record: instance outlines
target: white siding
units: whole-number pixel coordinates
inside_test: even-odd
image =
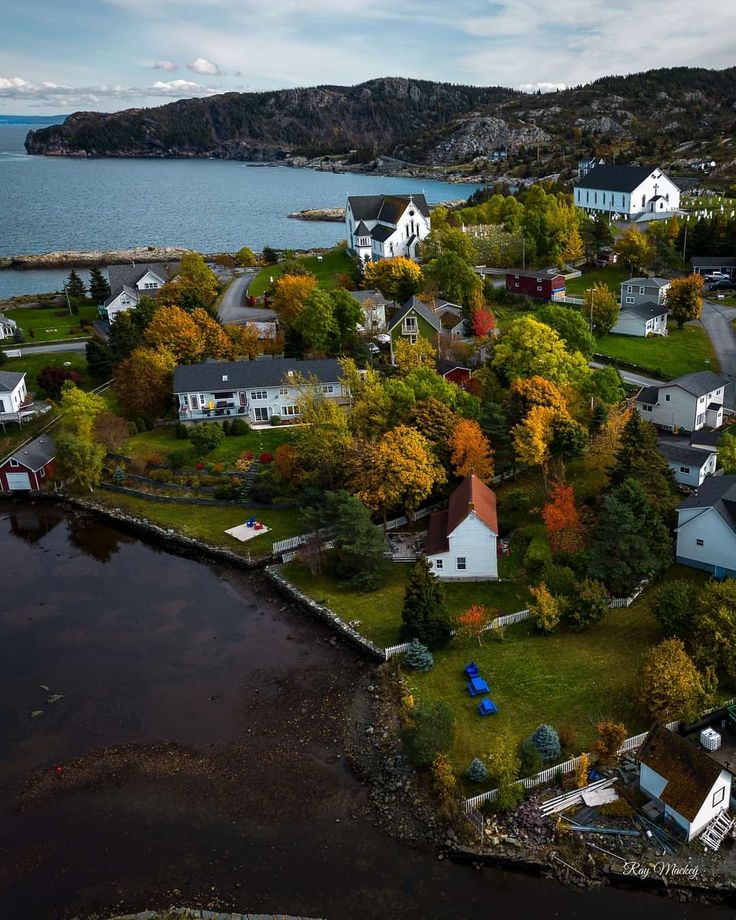
[[[118,314],[136,307],[138,302],[136,298],[131,297],[127,292],[123,291],[109,305],[106,309],[109,322],[112,323]]]
[[[0,391],[0,403],[2,403],[2,408],[0,408],[0,412],[17,412],[20,408],[27,395],[27,390],[24,373],[22,378],[12,391]]]
[[[667,460],[670,466],[678,483],[698,488],[707,476],[715,473],[717,462],[717,454],[711,453],[707,458],[702,467],[685,462],[681,462],[674,460]]]
[[[732,572],[736,571],[736,535],[714,508],[709,508],[693,515],[691,508],[678,512],[677,546],[676,555],[679,562],[694,563],[696,567],[712,571],[716,566]]]
[[[659,387],[658,402],[651,412],[640,411],[644,418],[662,427],[669,428],[677,427],[690,432],[695,431],[705,426],[708,422],[707,406],[713,403],[722,404],[724,391],[723,387],[697,398],[676,385],[664,385]]]
[[[691,823],[688,840],[699,835],[705,829],[706,825],[722,811],[729,808],[731,789],[731,775],[726,770],[722,770],[718,778],[706,797],[703,805]],[[713,805],[714,797],[721,799],[720,792],[723,791],[723,799],[717,804]]]
[[[617,334],[640,337],[645,337],[647,333],[646,326],[646,321],[632,314],[622,310],[619,314],[618,320],[610,332]]]
[[[433,566],[436,575],[442,580],[494,580],[498,578],[497,559],[497,535],[480,520],[472,511],[455,529],[448,537],[449,552],[428,557]],[[465,560],[465,568],[458,568],[458,560]],[[437,567],[436,560],[441,560],[442,564],[441,568]]]

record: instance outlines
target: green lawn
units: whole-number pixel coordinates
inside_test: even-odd
[[[669,379],[688,373],[703,370],[719,371],[719,365],[710,341],[705,331],[699,323],[689,324],[679,331],[675,323],[669,323],[667,336],[643,338],[631,336],[609,335],[599,340],[597,344],[597,351],[612,358],[634,363],[658,376]]]
[[[86,357],[84,353],[70,352],[61,352],[52,354],[35,354],[7,360],[2,367],[2,371],[25,372],[27,388],[30,392],[35,392],[39,398],[45,398],[45,394],[38,386],[37,377],[38,373],[47,366],[64,367],[69,370],[77,371],[83,378],[81,385],[83,389],[91,388],[96,384],[88,378],[87,373]]]
[[[219,447],[206,457],[207,461],[233,463],[243,452],[251,451],[257,456],[264,452],[273,452],[279,445],[291,440],[293,433],[289,426],[258,429],[254,429],[249,434],[232,437],[226,437]],[[126,444],[123,452],[131,457],[145,459],[156,454],[160,455],[163,461],[171,450],[187,450],[186,464],[190,465],[200,458],[189,441],[176,439],[175,426],[165,426],[134,435]]]
[[[317,277],[319,286],[325,289],[331,289],[336,287],[338,274],[353,274],[353,265],[351,260],[344,249],[334,249],[323,254],[321,262],[316,256],[302,257],[296,260]],[[267,265],[256,276],[250,284],[248,290],[249,294],[257,297],[262,295],[270,285],[272,277],[275,281],[283,272],[284,264],[280,263],[275,265]]]
[[[97,306],[90,305],[81,307],[77,315],[70,315],[67,309],[58,307],[37,307],[3,311],[4,315],[14,320],[23,331],[25,335],[27,344],[74,338],[87,338],[90,334],[82,330],[79,324],[82,319],[94,320],[97,316]]]
[[[103,506],[120,508],[138,517],[145,518],[155,524],[173,529],[187,536],[205,541],[211,544],[224,547],[243,556],[251,555],[255,557],[269,555],[273,543],[301,533],[298,510],[259,510],[255,512],[259,520],[272,530],[243,544],[223,531],[244,522],[251,514],[247,508],[238,508],[166,503],[108,492],[99,488],[94,494],[94,500]]]
[[[586,290],[596,284],[605,283],[617,296],[620,292],[620,284],[631,276],[627,267],[616,265],[612,265],[602,269],[595,269],[584,272],[579,278],[567,279],[566,284],[566,291],[569,296],[583,296]]]

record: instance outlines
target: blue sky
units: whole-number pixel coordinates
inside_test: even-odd
[[[5,5],[0,46],[0,114],[59,113],[81,109],[109,111],[136,106],[160,105],[175,98],[326,83],[352,84],[378,76],[407,76],[466,83],[528,88],[578,84],[606,74],[677,65],[724,67],[735,65],[736,1],[710,0],[706,16],[697,17],[693,0],[258,0],[26,0]]]

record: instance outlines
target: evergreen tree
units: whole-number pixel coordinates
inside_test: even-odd
[[[406,588],[402,613],[401,637],[403,641],[410,641],[416,638],[431,649],[440,647],[448,643],[451,637],[451,622],[449,613],[446,608],[444,594],[440,581],[433,573],[429,562],[424,557],[414,565]]]
[[[143,344],[142,332],[138,327],[133,315],[138,309],[121,312],[111,325],[108,339],[108,343],[114,365],[130,356],[135,349]]]
[[[613,485],[619,485],[629,478],[638,481],[649,501],[661,512],[667,513],[672,507],[677,496],[676,483],[671,468],[659,450],[657,431],[651,423],[643,420],[638,411],[633,411],[629,417],[622,432],[620,446],[615,456],[615,464],[610,473],[610,478]]]
[[[603,403],[596,402],[594,406],[589,425],[589,433],[593,435],[597,434],[604,426],[608,418],[608,411]]]
[[[489,771],[482,759],[478,757],[474,757],[470,764],[465,772],[465,776],[468,781],[479,784],[487,781],[489,776]]]
[[[86,288],[81,278],[76,271],[72,269],[67,279],[66,285],[65,285],[68,296],[71,301],[84,299],[86,295]]]
[[[112,376],[113,368],[113,359],[112,352],[109,345],[96,338],[92,338],[86,345],[86,359],[89,372],[94,379],[102,381],[107,380]]]
[[[685,640],[694,625],[699,589],[694,582],[681,579],[676,579],[664,583],[658,588],[651,604],[652,611],[662,627],[663,632],[666,637],[677,637]]]
[[[531,736],[531,742],[539,752],[544,763],[548,763],[553,762],[559,759],[561,755],[561,748],[558,734],[554,728],[546,724],[541,724]]]
[[[443,700],[421,703],[412,711],[411,724],[403,733],[403,742],[411,760],[418,766],[427,766],[433,761],[438,753],[447,752],[451,746],[454,738],[455,722],[452,710]]]
[[[427,647],[421,644],[417,639],[413,639],[403,658],[404,664],[414,670],[425,672],[430,671],[434,666],[434,657]]]
[[[89,289],[90,297],[97,306],[102,305],[111,293],[109,284],[99,267],[96,266],[90,269],[90,282]]]
[[[603,499],[601,511],[591,540],[589,576],[602,581],[614,596],[625,596],[636,587],[643,578],[660,572],[671,563],[672,546],[669,532],[662,519],[647,498],[640,484],[632,479],[627,479]]]

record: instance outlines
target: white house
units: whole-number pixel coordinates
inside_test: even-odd
[[[10,318],[0,313],[0,341],[7,338],[13,338],[17,330],[17,323]]]
[[[637,755],[640,766],[640,789],[662,807],[665,827],[688,842],[703,832],[711,820],[729,807],[731,790],[731,774],[704,750],[658,723],[651,729]]]
[[[358,327],[361,332],[384,332],[386,327],[386,310],[394,306],[393,302],[387,300],[379,290],[350,291],[352,297],[359,302],[364,314],[364,322]]]
[[[17,421],[21,407],[27,399],[27,389],[25,380],[26,374],[23,372],[19,373],[0,370],[0,419],[7,420],[11,418]]]
[[[667,306],[659,306],[654,303],[642,303],[631,306],[621,306],[616,322],[611,331],[616,334],[643,337],[655,335],[662,336],[667,335]]]
[[[163,263],[141,263],[128,265],[112,265],[108,267],[108,275],[111,293],[103,306],[110,324],[114,321],[118,314],[136,307],[143,296],[154,296],[161,287],[174,276],[178,267],[178,262],[170,265]]]
[[[680,207],[680,188],[666,176],[661,169],[648,166],[633,166],[599,165],[589,171],[578,180],[574,189],[574,203],[588,213],[605,213],[613,218],[634,219],[643,213],[675,213]]]
[[[683,445],[661,442],[659,446],[660,452],[665,456],[677,482],[681,484],[697,488],[702,484],[706,477],[715,473],[717,465],[717,450],[709,451]]]
[[[727,381],[710,371],[703,371],[684,375],[659,386],[644,387],[636,397],[637,408],[643,418],[660,427],[671,430],[677,429],[692,432],[704,427],[719,428],[723,422],[723,410],[724,392]]]
[[[325,397],[343,404],[348,403],[349,391],[341,382],[342,371],[337,360],[296,360],[284,358],[229,362],[208,361],[177,367],[174,372],[173,391],[178,404],[178,414],[181,421],[211,420],[235,416],[253,423],[269,422],[274,415],[288,421],[296,419],[300,415],[298,402],[306,381],[314,379]]]
[[[434,573],[439,579],[449,581],[471,581],[494,580],[498,578],[497,559],[497,547],[498,527],[495,493],[474,475],[470,475],[456,488],[450,497],[447,511],[433,513],[430,517],[426,548],[426,554]]]
[[[405,195],[384,195],[348,196],[345,212],[345,222],[348,251],[365,261],[402,256],[417,260],[419,243],[430,233],[431,223],[429,207],[423,194]]]
[[[736,474],[707,477],[694,495],[688,496],[678,509],[676,562],[709,572],[716,578],[736,577]]]

